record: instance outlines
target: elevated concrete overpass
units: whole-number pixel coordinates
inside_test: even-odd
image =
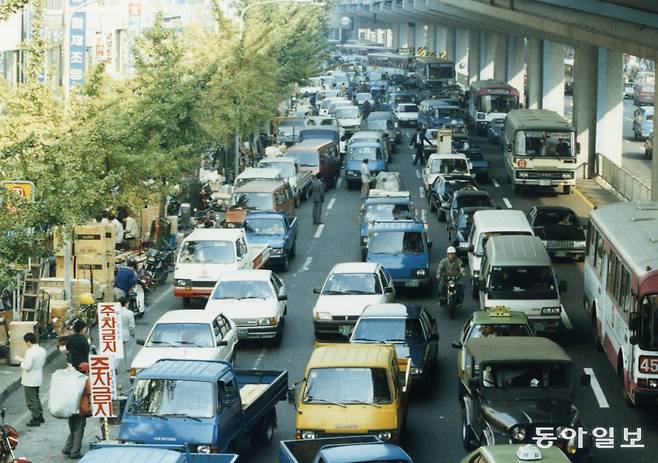
[[[518,89],[527,107],[551,109],[563,114],[564,106],[564,65],[565,45],[574,46],[574,104],[573,119],[581,149],[578,161],[581,177],[592,177],[615,166],[621,168],[623,115],[623,53],[629,54],[654,61],[658,59],[658,2],[637,0],[338,0],[337,14],[352,17],[359,28],[384,28],[391,36],[391,44],[395,47],[424,48],[431,52],[446,52],[449,60],[456,61],[457,72],[462,74],[464,83],[489,78],[503,79]],[[652,198],[658,201],[658,156],[654,156],[652,164]],[[654,138],[657,132],[658,121],[654,120]]]

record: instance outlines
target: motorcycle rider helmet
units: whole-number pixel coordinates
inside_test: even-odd
[[[91,305],[95,304],[95,299],[94,297],[91,293],[87,292],[82,294],[79,297],[79,301],[81,305]]]
[[[448,255],[449,254],[454,254],[456,253],[456,249],[452,246],[449,246],[446,251]]]

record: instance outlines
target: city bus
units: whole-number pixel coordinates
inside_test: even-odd
[[[391,53],[395,51],[395,49],[384,47],[383,44],[371,43],[346,43],[339,47],[338,51],[345,60],[350,62],[357,61],[365,63],[369,54],[374,53]]]
[[[495,119],[504,119],[509,111],[513,109],[517,109],[519,104],[519,93],[517,89],[504,82],[493,80],[482,80],[474,82],[470,87],[468,98],[468,115],[469,123],[475,127],[477,132],[486,133],[489,123]]]
[[[407,76],[408,73],[414,71],[415,61],[416,58],[413,56],[394,53],[370,53],[367,58],[368,70],[377,71],[388,73],[388,75],[402,75]]]
[[[658,227],[658,202],[620,202],[602,206],[593,210],[590,216],[584,274],[584,306],[594,328],[594,343],[597,349],[603,350],[622,381],[624,398],[629,405],[634,406],[658,399],[658,243],[656,239]]]
[[[415,76],[417,88],[427,96],[439,93],[443,86],[453,85],[455,82],[455,67],[454,62],[444,61],[436,57],[416,57],[415,62]]]

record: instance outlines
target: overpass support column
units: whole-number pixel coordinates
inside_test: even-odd
[[[621,166],[622,162],[623,111],[623,57],[622,53],[599,47],[598,52],[597,95],[597,108],[596,151],[603,154],[616,165]]]
[[[577,169],[577,177],[593,178],[596,173],[597,103],[597,86],[593,84],[593,79],[597,74],[597,67],[598,63],[597,48],[592,46],[583,45],[575,47],[574,76],[573,119],[577,141],[580,145],[580,155],[578,153],[577,166],[587,162],[587,169]]]
[[[468,31],[468,83],[469,85],[476,81],[480,80],[480,31],[472,29]]]
[[[543,40],[542,49],[543,54],[542,59],[542,101],[541,108],[556,111],[559,115],[564,115],[564,63],[565,49],[564,45],[546,40]]]
[[[493,39],[494,53],[493,57],[494,65],[494,79],[502,81],[507,81],[508,62],[509,58],[508,53],[508,34],[490,34],[490,40]]]
[[[401,46],[400,43],[400,24],[398,23],[394,23],[391,25],[392,47],[394,48],[398,48]]]
[[[468,61],[469,57],[468,48],[468,31],[460,28],[455,28],[455,49],[454,60],[456,68],[456,76],[459,83],[466,85],[468,82]]]
[[[542,95],[541,84],[542,76],[541,72],[542,60],[542,46],[541,39],[533,37],[528,37],[528,88],[526,94],[526,103],[525,107],[529,109],[537,109],[541,108]]]
[[[410,43],[409,36],[410,28],[408,23],[399,23],[398,26],[398,43],[400,48],[406,48],[411,46]]]
[[[417,52],[419,47],[426,47],[425,25],[417,22],[414,28],[414,46]]]
[[[517,89],[519,93],[519,102],[525,104],[525,91],[524,87],[525,73],[525,48],[524,37],[509,34],[507,37],[507,71],[505,80],[510,85]]]
[[[658,146],[658,117],[654,117],[653,140],[652,169],[651,194],[652,201],[658,202],[658,151],[656,147]],[[654,90],[654,108],[658,108],[658,79],[655,79]]]
[[[427,24],[427,37],[424,45],[428,53],[433,52],[438,52],[438,48],[440,44],[439,37],[439,28],[434,24]]]
[[[435,46],[436,56],[438,57],[441,52],[447,52],[448,44],[448,30],[444,27],[436,26],[436,35]]]
[[[482,80],[494,78],[494,34],[480,31],[480,79]]]

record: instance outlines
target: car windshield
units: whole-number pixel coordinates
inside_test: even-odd
[[[417,105],[413,104],[406,104],[404,105],[399,105],[398,108],[398,112],[411,113],[417,112],[418,108]]]
[[[335,113],[335,117],[338,119],[356,119],[360,118],[360,116],[359,109],[355,107],[351,108],[343,108],[337,109]]]
[[[232,196],[229,206],[230,209],[239,209],[262,210],[270,210],[274,209],[273,202],[273,193],[243,192],[241,193],[237,193]]]
[[[641,324],[639,345],[641,349],[652,351],[658,351],[658,294],[653,294],[644,296],[641,307]],[[651,368],[651,362],[646,365],[640,363],[639,367],[643,373],[656,373]]]
[[[273,218],[267,219],[264,218],[260,219],[247,219],[243,225],[245,230],[248,234],[265,235],[281,235],[285,234],[285,227],[283,221],[277,218]]]
[[[213,388],[211,382],[159,379],[138,379],[133,386],[132,398],[127,412],[134,415],[160,416],[164,418],[173,417],[212,418],[214,414]]]
[[[266,299],[273,298],[274,294],[269,282],[267,281],[220,281],[214,290],[211,298],[215,300],[228,299]]]
[[[428,70],[429,78],[434,79],[449,79],[454,78],[455,73],[453,65],[439,64],[428,64]]]
[[[376,275],[372,273],[333,273],[328,277],[322,290],[322,295],[365,295],[382,294],[382,289],[380,283]]]
[[[234,186],[236,188],[240,187],[253,182],[266,181],[272,181],[276,178],[272,177],[244,177],[240,178],[240,177],[236,179]]]
[[[491,270],[488,287],[488,296],[493,299],[557,299],[558,295],[553,272],[550,266],[493,266]]]
[[[214,342],[209,323],[179,323],[156,323],[145,344],[146,347],[214,347]]]
[[[234,244],[230,241],[185,241],[182,245],[178,260],[178,263],[184,264],[189,263],[199,263],[222,264],[230,263],[234,262]]]
[[[435,109],[437,117],[441,118],[456,119],[457,119],[461,118],[460,113],[460,109],[454,108],[442,108],[440,107]]]
[[[465,172],[468,170],[467,161],[462,158],[450,158],[446,159],[436,159],[432,161],[430,168],[431,173],[436,173],[447,174],[455,172]]]
[[[476,110],[487,113],[507,113],[511,110],[517,108],[518,104],[518,97],[516,96],[499,94],[501,95],[482,95],[477,98],[476,105]]]
[[[420,232],[383,231],[375,231],[370,238],[368,245],[368,252],[374,254],[388,254],[411,253],[421,253],[425,252],[425,244]]]
[[[527,131],[517,131],[517,144],[518,148],[515,154],[540,157],[574,157],[575,153],[571,146],[572,132]]]
[[[569,363],[548,362],[534,363],[525,362],[523,363],[498,363],[490,365],[486,365],[482,371],[482,381],[484,387],[491,387],[520,389],[543,388],[567,388],[572,386],[572,365]]]
[[[399,204],[382,203],[378,204],[368,204],[366,205],[364,217],[367,222],[375,221],[400,220],[408,220],[413,219],[412,213],[408,204]]]
[[[466,207],[492,207],[493,205],[489,196],[487,195],[465,195],[463,196],[459,196],[457,197],[453,206],[454,209],[460,209]]]
[[[318,153],[313,151],[291,151],[287,152],[286,155],[295,159],[298,165],[302,166],[306,166],[317,167],[319,164],[319,160]]]
[[[382,404],[391,403],[391,392],[386,369],[380,368],[316,368],[309,371],[305,390],[302,399],[304,403],[315,403],[324,404],[328,403],[351,404],[369,403],[376,404]]]
[[[578,226],[579,224],[578,218],[573,211],[567,209],[563,210],[559,209],[553,210],[542,210],[538,211],[533,222],[533,226],[539,227],[544,226],[562,225],[565,226]]]
[[[367,119],[366,123],[368,130],[379,130],[384,131],[388,130],[389,121],[385,119]]]
[[[366,159],[373,160],[382,160],[383,158],[381,150],[375,146],[356,146],[352,145],[349,149],[349,155],[348,159],[357,160],[362,160]]]
[[[484,325],[478,324],[474,325],[468,336],[467,341],[471,339],[482,337],[495,337],[518,336],[532,336],[532,333],[528,325],[520,324],[485,324]]]
[[[266,168],[276,169],[280,171],[283,177],[294,177],[296,174],[295,169],[295,165],[290,162],[279,162],[265,161],[261,161],[260,164],[261,167]]]
[[[361,318],[356,327],[351,339],[353,341],[360,341],[365,342],[380,341],[386,343],[397,343],[420,344],[426,341],[419,319],[391,318],[367,318]]]
[[[438,186],[438,192],[443,193],[451,194],[473,184],[470,181],[466,180],[457,180],[443,181],[437,180]]]

